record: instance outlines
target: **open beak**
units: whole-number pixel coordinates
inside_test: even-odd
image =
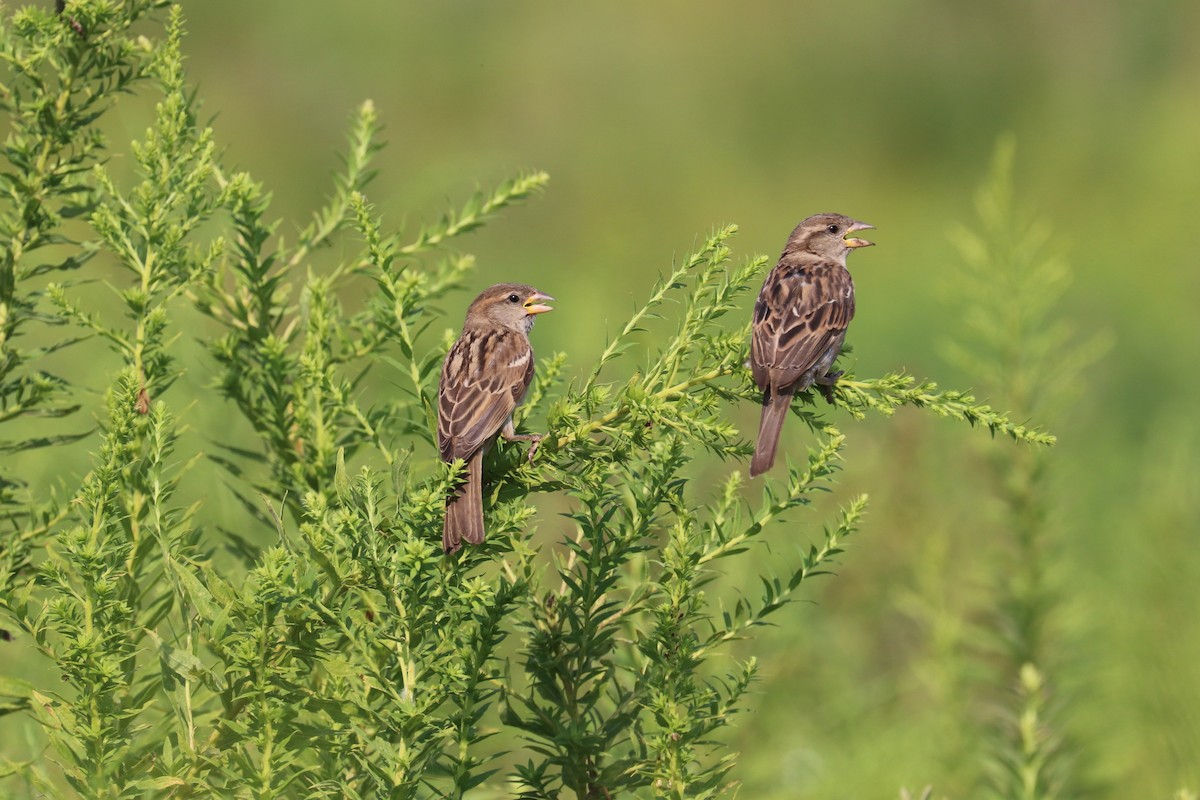
[[[554,297],[538,292],[536,292],[525,299],[524,306],[527,315],[534,315],[544,313],[553,310],[551,306],[545,305],[543,301],[553,301]]]
[[[848,247],[853,249],[863,247],[872,246],[874,242],[859,238],[846,238],[845,241]],[[847,228],[847,235],[862,230],[874,229],[874,226],[863,222],[855,221]]]

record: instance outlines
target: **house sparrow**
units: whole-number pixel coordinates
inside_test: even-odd
[[[467,480],[447,499],[443,536],[443,549],[450,554],[459,549],[463,540],[476,545],[484,540],[482,500],[482,454],[498,434],[509,441],[532,441],[529,456],[531,460],[542,437],[536,434],[516,435],[511,414],[524,397],[534,373],[534,355],[527,336],[538,314],[553,310],[542,302],[554,299],[525,284],[499,284],[486,289],[469,306],[462,334],[449,351],[443,365],[438,392],[438,441],[441,460],[465,459],[468,467]]]
[[[841,372],[829,372],[841,349],[849,322],[855,313],[854,284],[845,262],[850,250],[874,244],[848,235],[874,226],[836,214],[818,214],[803,221],[792,232],[778,262],[765,279],[754,309],[749,365],[756,384],[764,392],[762,414],[755,453],[749,471],[753,478],[772,467],[780,433],[794,394],[817,384],[828,400]]]

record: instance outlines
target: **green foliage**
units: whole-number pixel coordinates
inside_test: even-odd
[[[87,264],[99,247],[94,240],[77,238],[84,233],[73,221],[91,214],[97,207],[99,192],[90,170],[104,158],[105,144],[96,122],[119,94],[146,80],[152,67],[150,53],[130,31],[138,20],[165,2],[145,0],[126,4],[96,3],[73,9],[69,17],[44,8],[28,8],[0,19],[0,56],[5,66],[0,89],[0,113],[8,122],[8,132],[1,146],[5,167],[0,184],[4,204],[0,216],[0,422],[0,455],[7,456],[0,470],[0,515],[11,516],[22,503],[22,482],[5,469],[13,454],[66,442],[69,436],[10,439],[13,421],[67,416],[80,407],[69,399],[69,381],[37,365],[49,355],[76,342],[75,336],[65,336],[50,343],[23,344],[20,340],[38,326],[62,326],[66,321],[44,308],[43,275],[66,276]],[[105,33],[89,38],[88,31]]]
[[[993,568],[991,609],[985,613],[992,664],[991,782],[995,796],[1009,800],[1036,800],[1077,796],[1079,781],[1071,779],[1071,768],[1080,756],[1062,734],[1061,710],[1051,677],[1062,663],[1058,617],[1062,600],[1053,578],[1056,531],[1047,461],[1036,449],[992,454],[990,460],[996,493],[1003,502],[1003,559]],[[961,227],[954,232],[964,265],[955,292],[965,312],[962,334],[948,346],[950,358],[981,376],[988,391],[1022,414],[1057,415],[1074,398],[1079,374],[1108,349],[1107,337],[1102,334],[1080,343],[1058,308],[1072,274],[1063,260],[1049,252],[1049,232],[1034,214],[1017,208],[1012,186],[1015,145],[1009,138],[998,144],[991,172],[977,196],[978,232]]]
[[[796,413],[815,439],[806,459],[753,497],[735,467],[710,489],[693,479],[706,462],[740,461],[751,449],[729,419],[732,404],[759,400],[744,367],[746,307],[767,260],[731,261],[732,225],[716,231],[663,278],[582,380],[568,385],[565,356],[545,356],[517,423],[545,408],[549,436],[532,464],[519,448],[500,443],[486,461],[488,542],[447,558],[438,547],[442,507],[455,470],[431,458],[436,373],[452,336],[438,308],[471,270],[472,257],[448,249],[466,233],[545,186],[545,173],[523,174],[409,236],[386,230],[366,196],[379,125],[370,102],[359,108],[332,195],[289,246],[267,214],[269,195],[248,173],[227,174],[183,74],[181,13],[172,8],[164,40],[133,39],[129,26],[160,4],[90,0],[62,12],[20,11],[4,22],[5,108],[15,128],[6,145],[1,424],[32,414],[63,415],[84,404],[84,394],[38,366],[55,347],[17,349],[12,339],[28,325],[69,325],[104,342],[122,366],[111,379],[91,469],[61,508],[45,497],[20,498],[10,477],[0,497],[13,533],[0,546],[0,613],[49,665],[45,683],[0,677],[0,711],[32,721],[43,756],[28,762],[0,761],[0,776],[38,796],[458,797],[506,790],[528,798],[715,797],[733,793],[735,756],[721,748],[721,731],[746,707],[759,664],[732,660],[727,645],[749,637],[836,560],[865,513],[866,496],[853,497],[810,545],[760,577],[757,592],[730,582],[729,559],[748,560],[782,519],[793,520],[832,484],[846,441],[828,417],[915,406],[1035,444],[1053,441],[966,396],[903,376],[843,380],[832,408],[798,403]],[[206,530],[183,497],[201,453],[185,448],[179,411],[197,398],[177,398],[179,317],[200,312],[214,386],[257,440],[230,442],[228,431],[205,431],[222,449],[216,459],[248,513]],[[136,175],[128,189],[101,164],[95,122],[117,94],[152,79],[160,95],[152,128],[130,150]],[[610,374],[613,364],[630,362],[636,334],[675,304],[677,324],[627,379]],[[568,498],[567,524],[539,536],[531,498],[551,491]],[[93,290],[62,275],[101,255],[117,277],[111,289]],[[240,573],[221,574],[210,550],[222,538],[249,544]],[[29,265],[30,252],[62,246],[62,260]],[[11,454],[65,439],[6,443]]]

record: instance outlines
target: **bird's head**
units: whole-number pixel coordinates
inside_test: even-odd
[[[827,213],[812,216],[806,219],[796,227],[789,238],[787,250],[802,250],[843,263],[851,249],[870,246],[875,243],[864,239],[852,237],[851,234],[864,230],[873,229],[872,225],[838,214]]]
[[[519,284],[499,284],[486,289],[472,302],[467,313],[467,324],[495,325],[526,333],[531,330],[537,315],[553,309],[544,303],[554,299],[531,286]]]

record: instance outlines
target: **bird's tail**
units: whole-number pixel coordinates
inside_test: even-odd
[[[769,389],[764,394],[763,406],[756,448],[750,467],[751,478],[757,476],[769,470],[773,465],[782,427],[788,413],[793,395],[789,393],[775,392]]]
[[[471,544],[483,543],[485,533],[484,528],[482,498],[482,448],[467,461],[467,476],[465,482],[454,490],[446,502],[445,517],[443,532],[443,548],[448,554],[458,550],[464,540]]]

